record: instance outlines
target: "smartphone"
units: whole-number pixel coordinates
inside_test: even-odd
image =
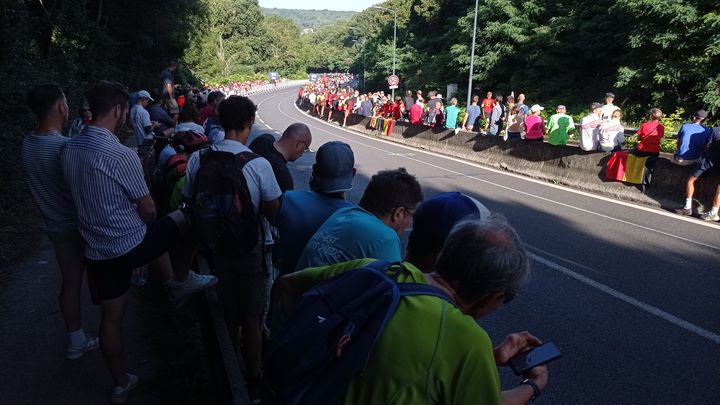
[[[546,364],[563,356],[559,348],[552,342],[547,342],[543,344],[525,352],[518,354],[509,360],[509,364],[511,368],[516,375],[521,375],[523,374],[532,368]]]

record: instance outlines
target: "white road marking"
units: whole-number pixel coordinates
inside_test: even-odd
[[[650,314],[669,322],[681,328],[696,334],[719,345],[720,343],[720,335],[719,335],[678,317],[646,303],[629,296],[604,284],[600,283],[536,254],[530,252],[529,256],[536,261],[543,264],[552,269],[576,280],[582,283],[607,294]]]

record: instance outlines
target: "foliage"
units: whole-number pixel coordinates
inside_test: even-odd
[[[301,10],[289,9],[267,8],[262,8],[262,13],[266,16],[277,16],[292,20],[298,26],[302,28],[309,28],[315,30],[337,23],[350,20],[357,13],[353,11],[314,10]]]

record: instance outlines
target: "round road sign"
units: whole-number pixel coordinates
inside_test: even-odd
[[[387,80],[389,85],[392,86],[397,86],[399,83],[399,77],[396,75],[390,75]]]

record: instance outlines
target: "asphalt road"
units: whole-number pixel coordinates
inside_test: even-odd
[[[350,144],[355,154],[357,174],[350,200],[357,202],[371,175],[382,169],[404,167],[419,179],[426,198],[439,192],[459,191],[477,198],[492,211],[504,214],[521,235],[533,257],[533,276],[516,300],[480,322],[498,344],[510,332],[527,330],[544,340],[554,341],[563,350],[564,358],[550,365],[550,383],[539,404],[715,404],[720,402],[720,226],[678,216],[512,175],[453,158],[436,155],[342,129],[336,123],[329,125],[301,112],[293,105],[297,92],[292,89],[252,97],[259,107],[255,133],[281,131],[293,122],[305,122],[310,126],[313,136],[312,150],[331,140],[341,140]],[[306,189],[314,157],[314,152],[309,152],[291,166],[297,189]],[[500,373],[504,387],[513,387],[520,380],[504,368]]]

